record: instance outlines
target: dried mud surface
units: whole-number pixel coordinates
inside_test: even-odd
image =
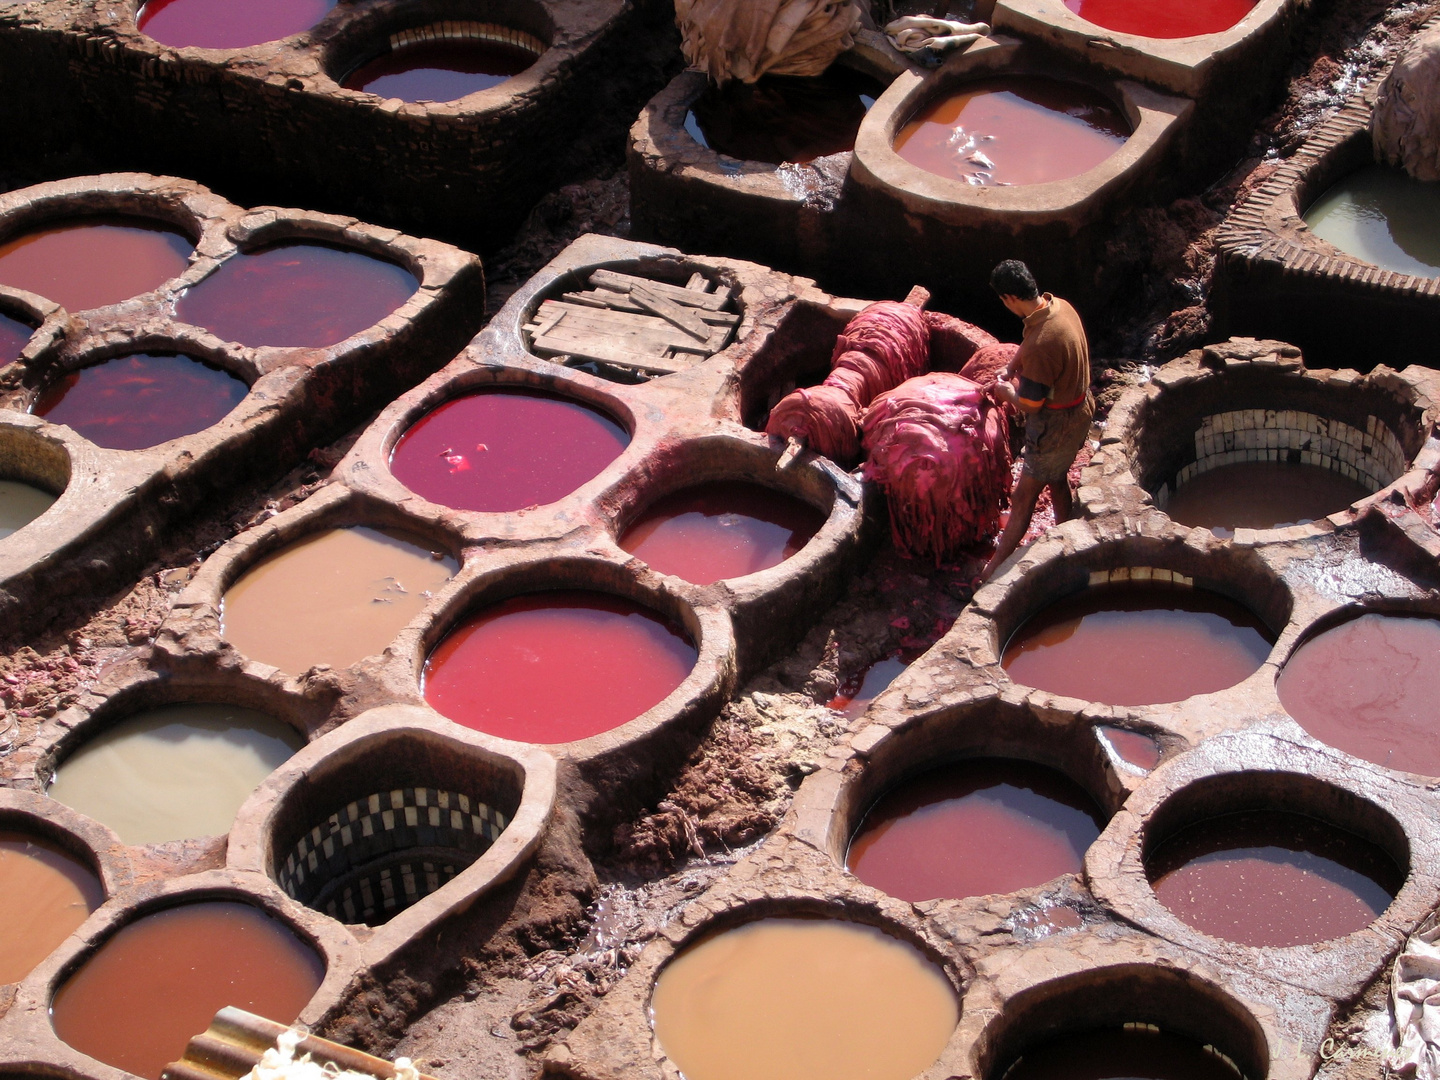
[[[962,609],[987,550],[940,568],[899,559],[886,539],[838,602],[791,652],[752,680],[726,708],[666,792],[633,818],[598,832],[577,818],[561,816],[529,869],[488,901],[455,938],[435,942],[426,956],[361,988],[325,1033],[373,1051],[411,1056],[440,1079],[531,1080],[541,1074],[537,1055],[576,1026],[620,979],[651,936],[775,827],[799,782],[853,721],[826,706],[841,682],[881,656],[919,654],[946,631]],[[1264,180],[1343,99],[1367,82],[1437,5],[1330,2],[1318,5],[1300,33],[1290,92],[1259,129],[1244,160],[1204,193],[1131,214],[1113,242],[1117,259],[1148,250],[1147,269],[1132,285],[1132,306],[1092,329],[1100,420],[1125,386],[1145,381],[1157,364],[1206,340],[1214,230],[1234,200]],[[199,513],[185,534],[158,553],[136,585],[113,596],[76,598],[46,634],[33,640],[0,640],[0,781],[8,753],[34,739],[38,726],[121,663],[144,659],[170,605],[206,556],[239,532],[304,499],[321,485],[363,425],[263,491],[249,491]],[[624,236],[629,230],[629,198],[624,169],[613,159],[543,198],[514,242],[487,262],[490,314],[573,237],[588,231]],[[1363,1051],[1383,1032],[1387,975],[1334,1027],[1335,1047],[1347,1047],[1320,1071],[1325,1080],[1360,1080],[1383,1072]],[[574,777],[562,777],[562,802],[584,806],[588,794]],[[1043,500],[1027,540],[1053,523],[1053,510]],[[32,180],[0,167],[0,187]]]

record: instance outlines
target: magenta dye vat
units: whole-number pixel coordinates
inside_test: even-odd
[[[535,53],[508,42],[474,38],[447,38],[419,42],[395,49],[365,63],[340,82],[345,88],[408,101],[452,101],[495,86],[530,67],[537,58]]]
[[[143,353],[118,357],[68,374],[45,389],[31,411],[53,423],[64,424],[101,447],[122,450],[143,449],[205,429],[223,419],[248,393],[248,385],[231,373],[184,355]]]
[[[25,323],[0,313],[0,365],[12,362],[18,358],[34,333],[34,329]]]
[[[490,388],[453,399],[425,415],[405,432],[391,453],[390,472],[410,490],[435,503],[459,509],[484,512],[509,512],[550,503],[568,495],[597,475],[629,444],[629,434],[613,419],[589,405],[560,396],[526,389]]]
[[[137,28],[155,41],[177,48],[190,46],[215,49],[238,49],[281,39],[308,30],[317,23],[335,6],[336,0],[148,0],[139,7]]]
[[[284,243],[234,255],[182,296],[175,309],[179,320],[205,328],[225,340],[253,347],[263,346],[320,348],[334,345],[376,324],[404,304],[419,287],[418,279],[402,266],[353,249],[309,241]]]

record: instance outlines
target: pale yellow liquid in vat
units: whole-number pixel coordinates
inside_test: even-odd
[[[407,623],[421,612],[432,593],[452,577],[458,564],[449,557],[438,558],[421,542],[367,527],[328,530],[304,539],[262,560],[225,594],[221,634],[248,658],[297,674],[321,663],[343,669],[368,656],[381,653]]]
[[[123,721],[87,742],[61,763],[47,794],[113,829],[126,844],[144,844],[227,834],[240,806],[260,782],[304,744],[304,738],[291,727],[254,710],[225,705],[183,704],[149,710]]]
[[[655,1032],[668,1057],[689,1080],[909,1080],[933,1064],[950,1038],[959,1016],[956,994],[944,973],[912,946],[871,927],[836,919],[773,918],[758,921],[708,939],[680,954],[664,968],[653,992],[652,1011]]]
[[[7,537],[44,513],[56,500],[56,496],[35,487],[18,481],[0,480],[0,539]]]

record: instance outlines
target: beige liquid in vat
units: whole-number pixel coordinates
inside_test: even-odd
[[[871,927],[837,919],[770,918],[717,935],[683,951],[662,970],[651,1003],[655,1032],[667,1055],[688,1080],[907,1080],[932,1065],[947,1043],[959,1018],[955,991],[943,973],[912,946]]]
[[[297,674],[321,663],[343,669],[365,657],[381,653],[401,629],[422,611],[430,596],[455,574],[457,563],[449,557],[439,557],[419,539],[363,526],[328,530],[303,539],[259,562],[224,595],[222,635],[248,658]]]

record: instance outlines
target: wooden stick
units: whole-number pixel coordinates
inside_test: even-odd
[[[636,285],[631,288],[630,297],[642,307],[677,327],[701,342],[707,341],[710,336],[710,329],[696,315],[670,300],[660,296],[643,286]]]

